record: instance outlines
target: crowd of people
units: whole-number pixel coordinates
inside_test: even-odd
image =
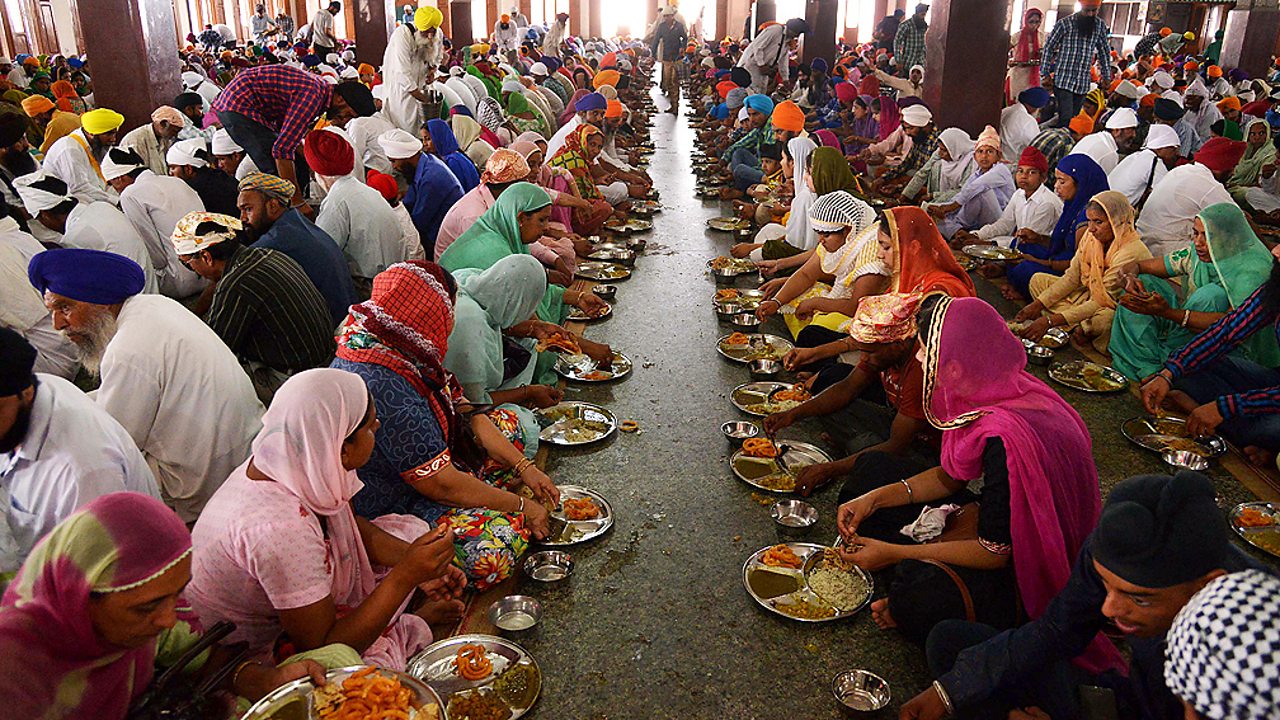
[[[560,490],[534,462],[540,432],[532,410],[558,405],[554,359],[538,341],[568,335],[569,311],[600,312],[605,302],[572,282],[590,237],[654,189],[640,161],[654,72],[674,114],[686,92],[699,142],[735,211],[760,231],[731,250],[767,275],[759,318],[782,317],[797,346],[784,363],[804,378],[813,398],[764,420],[768,432],[820,417],[845,456],[798,472],[801,496],[840,479],[838,518],[845,559],[890,580],[870,609],[876,624],[922,645],[938,681],[902,707],[902,717],[1079,717],[1082,683],[1107,696],[1123,717],[1248,719],[1279,714],[1274,572],[1233,547],[1210,480],[1195,473],[1129,478],[1102,500],[1089,432],[1073,407],[1027,370],[1024,343],[1057,328],[1137,382],[1148,411],[1184,413],[1193,434],[1221,434],[1258,465],[1273,465],[1280,446],[1280,266],[1256,230],[1280,219],[1276,156],[1280,87],[1222,67],[1190,37],[1155,32],[1128,54],[1113,53],[1095,0],[1045,33],[1033,8],[1012,38],[1005,111],[975,138],[925,103],[927,6],[882,21],[873,42],[800,64],[805,20],[766,23],[742,40],[709,41],[672,6],[664,6],[644,38],[590,39],[569,35],[567,14],[538,27],[514,9],[500,17],[487,41],[455,47],[435,6],[406,6],[377,66],[333,33],[338,1],[322,6],[302,29],[258,6],[247,44],[211,24],[179,52],[183,92],[136,128],[95,100],[86,59],[42,56],[0,61],[0,458],[6,517],[1,571],[13,573],[0,605],[0,691],[15,717],[124,717],[154,677],[220,621],[249,652],[223,679],[228,695],[252,701],[287,681],[362,662],[398,669],[461,616],[465,594],[505,582],[532,541],[547,537]],[[1010,319],[982,300],[959,251],[970,244],[1014,249],[1017,261],[972,268],[1022,306]],[[583,354],[602,361],[613,349],[575,335]],[[231,651],[220,645],[198,673],[225,668]]]

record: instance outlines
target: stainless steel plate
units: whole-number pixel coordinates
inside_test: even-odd
[[[1280,557],[1280,504],[1268,502],[1249,502],[1238,505],[1232,509],[1229,518],[1231,526],[1240,537],[1250,544],[1276,557]],[[1274,524],[1254,527],[1248,527],[1240,525],[1240,519],[1243,511],[1250,508],[1255,509],[1263,516],[1271,519]]]
[[[769,395],[776,390],[785,389],[793,386],[788,383],[765,381],[746,383],[738,386],[731,392],[730,399],[733,405],[744,413],[757,417],[764,417],[777,412],[783,412],[799,405],[801,401],[774,401],[771,408],[767,410],[761,409],[761,405],[765,404]]]
[[[595,361],[584,355],[569,357],[562,355],[558,357],[555,367],[556,372],[561,376],[567,379],[579,382],[591,383],[608,382],[621,379],[630,374],[633,368],[632,362],[623,354],[615,351],[613,355],[613,362],[610,370],[600,370]]]
[[[579,263],[576,272],[576,277],[603,282],[609,282],[625,280],[631,276],[632,272],[629,268],[617,264],[593,261]]]
[[[791,473],[784,472],[775,459],[749,457],[739,449],[730,457],[730,464],[735,477],[758,489],[776,493],[789,493],[794,491],[794,472],[808,466],[831,462],[832,458],[823,449],[808,443],[781,439],[777,443],[789,446],[784,459]],[[769,478],[786,479],[778,485],[769,482]]]
[[[874,582],[869,573],[856,566],[849,572],[855,576],[855,581],[865,585],[865,593],[861,602],[843,610],[837,609],[811,589],[808,578],[821,559],[826,546],[810,543],[791,542],[785,544],[804,562],[801,569],[777,568],[766,566],[761,559],[767,550],[775,546],[767,546],[756,551],[744,562],[742,580],[744,589],[760,606],[778,615],[796,621],[813,623],[839,620],[853,616],[870,603],[874,592]],[[792,577],[798,581],[800,590],[770,598],[763,597],[754,590],[750,582],[751,574],[762,570]],[[803,600],[813,604],[826,605],[831,611],[830,617],[814,618],[796,617],[778,608],[787,605],[792,600]]]
[[[728,232],[737,231],[750,227],[750,222],[742,218],[729,216],[727,217],[721,217],[711,218],[706,221],[706,226],[713,230]]]
[[[541,688],[541,671],[535,659],[520,645],[501,637],[479,634],[469,634],[452,637],[429,646],[410,659],[406,668],[407,673],[431,686],[446,703],[456,694],[472,692],[497,692],[511,710],[510,720],[515,720],[527,714],[536,702]],[[465,680],[456,674],[456,656],[461,645],[478,645],[485,646],[486,655],[493,665],[493,671],[488,678],[476,681]],[[500,677],[513,668],[526,675],[525,691],[517,697],[513,691],[505,695],[498,689],[504,685]]]
[[[1158,453],[1174,450],[1191,449],[1170,446],[1171,441],[1188,440],[1199,446],[1201,454],[1207,457],[1216,457],[1226,453],[1227,443],[1219,436],[1190,437],[1186,432],[1184,419],[1173,417],[1154,418],[1148,417],[1134,417],[1123,422],[1121,426],[1122,434],[1133,443],[1148,450]]]
[[[1022,260],[1022,253],[1011,248],[1006,248],[996,245],[969,245],[962,248],[962,252],[972,257],[983,260],[1002,262],[1012,262]]]
[[[567,318],[570,321],[583,322],[590,322],[604,319],[610,317],[614,309],[611,304],[606,303],[606,307],[602,314],[595,316],[588,316],[581,308],[573,307]]]
[[[724,259],[728,260],[727,269],[735,275],[744,275],[758,272],[758,269],[754,262],[748,259],[741,259],[725,257]],[[713,263],[721,258],[716,258],[707,262],[706,266],[708,270],[714,270]]]
[[[542,428],[540,435],[540,441],[562,446],[582,446],[603,440],[616,432],[617,424],[615,416],[608,410],[600,406],[583,402],[563,402],[555,407],[534,411]],[[582,423],[591,423],[593,427],[583,427]]]
[[[1122,392],[1128,389],[1129,381],[1123,374],[1110,367],[1099,365],[1090,361],[1078,360],[1064,363],[1056,363],[1049,368],[1048,375],[1055,382],[1080,391],[1092,393],[1111,393]],[[1088,382],[1086,377],[1095,373],[1104,382],[1108,382],[1107,387],[1095,387]]]
[[[785,338],[770,334],[747,334],[749,341],[744,345],[734,345],[726,343],[730,335],[722,336],[717,343],[717,350],[724,357],[732,361],[745,364],[757,359],[771,359],[780,360],[788,353],[794,349],[794,344]]]
[[[308,677],[287,683],[268,694],[255,703],[241,716],[241,720],[307,720],[313,717],[312,696],[316,688]],[[445,702],[435,689],[413,675],[379,667],[377,673],[384,676],[399,679],[402,685],[415,694],[414,706],[420,708],[429,707],[433,704],[440,708],[440,717],[445,718]],[[353,666],[330,670],[325,674],[328,683],[339,683],[367,666]],[[280,712],[290,703],[299,703],[296,713],[291,711]]]
[[[562,502],[566,499],[581,499],[586,498],[592,500],[600,510],[600,517],[592,520],[568,520],[561,510],[552,511],[551,515],[564,522],[564,530],[555,537],[539,541],[535,540],[535,544],[546,546],[570,546],[593,540],[608,532],[614,524],[614,513],[608,500],[598,493],[580,486],[565,485],[558,488],[561,494]]]

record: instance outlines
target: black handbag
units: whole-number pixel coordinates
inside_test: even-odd
[[[246,642],[227,646],[236,652],[229,662],[197,683],[185,671],[202,653],[216,645],[235,629],[235,624],[223,621],[209,628],[198,643],[181,656],[176,662],[153,680],[146,690],[132,705],[127,716],[128,720],[223,720],[230,714],[231,708],[229,695],[218,690],[223,681],[248,657],[248,647]]]

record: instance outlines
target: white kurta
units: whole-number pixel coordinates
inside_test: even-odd
[[[1269,177],[1260,177],[1260,186],[1245,188],[1244,199],[1255,211],[1266,213],[1272,213],[1280,209],[1280,172],[1275,172]]]
[[[347,138],[352,144],[357,159],[362,167],[375,169],[382,173],[391,174],[393,170],[389,160],[377,139],[381,134],[395,128],[381,113],[366,117],[358,117],[349,121],[344,128]]]
[[[27,272],[30,260],[46,249],[30,235],[22,231],[12,218],[0,216],[0,325],[20,333],[38,351],[34,371],[57,375],[72,380],[79,370],[78,350],[67,338],[53,328],[51,314],[45,306],[41,295],[30,283]]]
[[[1119,156],[1115,140],[1111,133],[1104,130],[1084,136],[1074,147],[1068,155],[1085,155],[1090,157],[1101,167],[1104,172],[1109,174],[1119,162]]]
[[[129,131],[121,139],[118,145],[122,148],[134,150],[139,154],[152,172],[163,175],[167,174],[168,168],[165,155],[173,143],[173,139],[162,140],[157,137],[150,123]]]
[[[1028,198],[1024,190],[1019,189],[1015,192],[998,220],[977,230],[975,234],[982,240],[995,242],[1004,247],[1009,247],[1017,230],[1026,228],[1045,236],[1051,235],[1063,211],[1063,201],[1046,185],[1042,185]]]
[[[1192,240],[1194,216],[1213,204],[1234,202],[1226,189],[1214,178],[1211,169],[1197,162],[1172,169],[1153,190],[1139,216],[1136,227],[1153,256],[1160,257],[1185,247]]]
[[[111,203],[98,201],[90,203],[80,202],[73,208],[66,221],[65,230],[61,243],[64,247],[90,249],[115,253],[131,259],[143,269],[146,280],[143,293],[157,293],[159,289],[156,272],[146,245],[124,213]]]
[[[92,164],[88,142],[81,128],[56,141],[49,149],[45,156],[43,166],[44,170],[65,182],[69,188],[69,193],[83,203],[101,201],[115,204],[118,200],[118,195],[105,181]]]
[[[748,69],[752,77],[751,90],[756,93],[767,92],[769,82],[776,72],[781,78],[781,84],[785,85],[789,78],[789,61],[785,35],[785,25],[778,24],[768,27],[758,33],[755,38],[744,51],[736,66]]]
[[[409,213],[403,203],[398,203],[391,209],[400,225],[402,236],[402,242],[406,260],[422,260],[426,259],[424,250],[421,244],[420,235]]]
[[[1108,175],[1108,184],[1110,189],[1124,194],[1131,205],[1136,206],[1149,187],[1153,188],[1168,174],[1168,169],[1151,149],[1143,149],[1124,158]]]
[[[1022,152],[1041,131],[1036,121],[1021,103],[1016,103],[1002,110],[1000,124],[1000,133],[1003,160],[1016,168]]]
[[[379,192],[349,177],[343,177],[334,182],[321,205],[315,224],[335,240],[347,259],[351,274],[356,277],[371,279],[391,265],[405,260],[403,232],[391,208]]]
[[[101,366],[102,384],[95,397],[99,405],[120,422],[144,454],[155,475],[165,500],[187,523],[193,522],[211,495],[240,463],[248,457],[252,440],[260,430],[263,410],[248,376],[232,352],[206,324],[175,300],[156,295],[140,295],[127,299],[117,317],[118,330],[106,349]]]
[[[559,48],[565,36],[566,30],[566,24],[557,20],[552,23],[543,39],[542,46],[542,53],[559,57]]]
[[[383,112],[393,125],[416,136],[423,125],[421,103],[409,93],[423,88],[427,66],[426,48],[418,43],[416,34],[410,31],[409,26],[401,25],[390,35],[384,55],[382,70],[383,82],[387,85],[385,98],[383,102]]]
[[[518,28],[514,22],[507,23],[507,27],[503,28],[500,21],[493,26],[493,33],[491,38],[494,52],[503,52],[503,53],[516,50],[519,45],[519,40],[520,34]]]
[[[189,212],[203,212],[205,208],[199,196],[187,183],[176,177],[156,174],[147,169],[141,173],[132,184],[121,193],[120,200],[122,211],[144,243],[157,277],[160,293],[176,299],[186,298],[203,290],[206,282],[180,262],[170,239],[177,222]]]
[[[105,494],[126,491],[161,497],[152,472],[142,454],[124,428],[75,385],[60,377],[40,373],[27,433],[13,453],[0,454],[0,481],[8,492],[7,518],[9,529],[17,542],[19,558],[24,559],[36,542],[81,506]]]
[[[471,87],[460,77],[449,77],[445,84],[460,98],[462,104],[475,116],[477,109],[477,99]]]

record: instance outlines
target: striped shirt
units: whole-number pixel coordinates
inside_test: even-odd
[[[1258,288],[1239,306],[1218,320],[1184,347],[1172,354],[1165,366],[1175,379],[1202,370],[1219,358],[1233,350],[1257,332],[1273,331],[1280,335],[1280,310],[1264,300],[1270,281]],[[1217,400],[1218,411],[1224,419],[1280,413],[1280,385],[1221,396]]]
[[[1108,43],[1110,29],[1100,17],[1096,17],[1096,24],[1092,35],[1086,37],[1079,29],[1080,15],[1074,14],[1056,22],[1043,48],[1041,70],[1042,77],[1052,75],[1054,87],[1078,94],[1086,94],[1090,89],[1091,79],[1091,69],[1096,59],[1099,66],[1101,79],[1099,83],[1100,87],[1108,87],[1111,79],[1110,53],[1111,49]]]
[[[298,371],[328,365],[334,355],[335,343],[330,315],[323,297],[298,264],[282,252],[264,248],[241,247],[227,260],[223,275],[218,281],[206,322],[240,359],[259,362],[282,372]]]
[[[939,143],[939,134],[935,127],[927,136],[918,134],[912,138],[912,147],[904,156],[900,164],[889,169],[883,177],[887,179],[894,179],[914,174],[922,168],[929,159],[937,150]]]
[[[328,109],[332,99],[332,91],[329,85],[317,76],[286,65],[275,64],[246,68],[237,73],[212,103],[211,108],[216,112],[233,112],[238,113],[279,133],[271,149],[273,158],[292,160],[307,133],[314,125],[317,118]]]
[[[924,65],[926,49],[925,43],[926,29],[917,27],[913,18],[904,19],[900,24],[894,39],[894,55],[899,71],[906,73],[915,65]]]
[[[1068,128],[1050,128],[1040,132],[1029,142],[1029,147],[1033,147],[1041,151],[1046,158],[1049,170],[1048,177],[1052,178],[1058,162],[1072,151],[1076,143],[1074,138]]]

